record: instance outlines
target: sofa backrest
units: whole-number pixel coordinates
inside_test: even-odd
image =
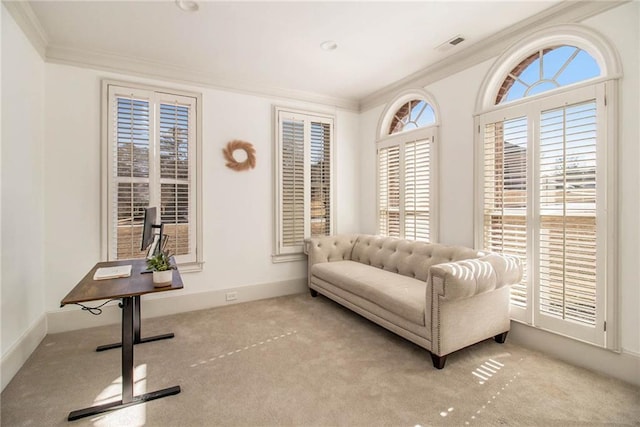
[[[368,235],[358,235],[351,252],[351,260],[359,262],[396,273],[426,281],[431,266],[448,262],[476,258],[483,255],[470,248],[459,246],[450,246],[439,244],[411,241],[397,238]]]

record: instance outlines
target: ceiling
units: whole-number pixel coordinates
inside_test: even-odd
[[[157,1],[59,1],[29,1],[43,33],[47,52],[62,51],[107,56],[120,62],[145,63],[201,76],[204,81],[226,87],[259,87],[357,101],[433,64],[494,34],[562,2],[558,0],[517,1],[327,2],[250,2],[236,1],[224,2],[198,1],[199,11],[183,12],[173,0]],[[458,35],[466,39],[462,44],[444,49],[437,48]],[[333,51],[321,50],[320,43],[333,39],[339,46]]]

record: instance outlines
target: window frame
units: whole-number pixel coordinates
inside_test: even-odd
[[[310,160],[311,152],[311,122],[329,124],[330,128],[330,172],[329,197],[330,203],[329,210],[330,234],[335,234],[337,229],[336,212],[336,134],[336,117],[332,113],[307,110],[273,105],[274,138],[274,152],[273,156],[274,170],[274,228],[272,262],[277,263],[297,261],[307,259],[304,250],[304,242],[297,246],[285,247],[282,243],[283,224],[282,219],[283,204],[282,175],[283,171],[282,166],[283,143],[282,136],[282,122],[284,118],[291,118],[304,121],[304,236],[304,240],[311,237],[311,164]]]
[[[112,203],[114,192],[114,178],[110,172],[115,160],[112,155],[112,147],[109,128],[110,124],[110,91],[122,90],[132,93],[141,93],[153,94],[149,97],[150,107],[154,109],[162,102],[167,103],[167,98],[187,98],[193,100],[194,110],[194,149],[190,151],[189,160],[189,182],[193,187],[190,192],[190,199],[193,206],[191,213],[193,224],[189,231],[190,239],[194,239],[192,249],[186,260],[178,261],[181,272],[201,271],[204,263],[203,259],[202,198],[202,94],[157,86],[124,81],[103,79],[101,95],[101,167],[102,171],[101,186],[101,258],[105,260],[115,260],[117,256],[112,246],[113,220],[113,208]],[[152,163],[150,160],[150,174],[160,166],[159,149],[159,120],[150,124],[150,150],[154,150]],[[160,187],[162,180],[159,176],[156,178],[149,176],[150,190],[160,195]],[[158,187],[151,189],[152,183]],[[159,108],[154,113],[159,115]]]

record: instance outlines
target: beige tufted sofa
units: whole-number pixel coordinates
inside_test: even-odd
[[[307,240],[308,267],[308,283],[312,296],[316,297],[318,292],[376,323],[430,351],[434,366],[443,369],[447,354],[491,337],[502,344],[510,328],[509,301],[510,285],[521,281],[522,268],[515,258],[492,253],[488,254],[464,247],[425,243],[393,238],[368,235],[336,235]]]

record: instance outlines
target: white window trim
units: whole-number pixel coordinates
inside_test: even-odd
[[[282,179],[282,170],[281,166],[282,158],[281,122],[279,117],[283,114],[307,120],[314,120],[331,123],[330,176],[330,234],[335,234],[337,229],[336,210],[336,184],[337,180],[336,161],[336,116],[328,112],[322,112],[277,106],[273,106],[274,139],[275,143],[273,156],[274,174],[273,186],[274,202],[274,229],[272,263],[279,263],[306,260],[305,244],[300,245],[299,249],[282,250],[280,243],[282,232],[282,189],[281,185]],[[310,164],[305,160],[305,187],[304,191],[305,205],[310,204],[310,188],[307,184],[310,174]],[[310,235],[310,223],[309,210],[305,209],[304,218],[305,236],[306,240]],[[311,147],[305,143],[305,159],[307,158]],[[311,139],[305,135],[305,141]]]
[[[557,329],[545,321],[539,322],[535,308],[539,305],[534,297],[532,284],[536,281],[536,273],[531,271],[528,278],[528,302],[526,310],[511,306],[512,320],[527,324],[533,327],[617,352],[620,352],[617,271],[617,176],[616,172],[617,158],[617,126],[615,126],[617,114],[617,80],[607,80],[600,83],[591,82],[525,99],[520,102],[507,104],[475,116],[474,121],[475,131],[474,156],[475,162],[474,221],[475,229],[474,236],[475,248],[483,248],[483,130],[484,124],[530,114],[576,101],[588,97],[587,93],[591,90],[598,104],[598,141],[597,145],[599,164],[604,165],[598,168],[599,182],[607,182],[598,197],[598,229],[597,233],[599,254],[599,277],[607,282],[601,300],[602,313],[597,328],[603,335],[599,343],[580,338],[568,328]],[[537,221],[533,211],[537,206],[533,192],[528,192],[527,215],[531,221]],[[535,182],[532,175],[535,171],[533,164],[535,160],[537,147],[528,158],[527,170],[528,182]],[[534,239],[528,236],[527,263],[534,270],[532,259],[534,251]],[[529,140],[534,141],[536,129],[532,125],[529,131]],[[529,226],[528,233],[531,233],[533,228]]]
[[[160,97],[164,94],[195,98],[196,102],[195,112],[196,116],[195,136],[196,140],[195,149],[195,159],[190,158],[190,165],[195,165],[195,187],[194,192],[195,204],[193,211],[195,222],[195,230],[190,231],[195,235],[195,261],[179,264],[181,273],[188,272],[201,271],[204,264],[202,246],[203,240],[202,217],[202,94],[131,82],[103,79],[101,93],[101,259],[106,260],[111,259],[109,243],[111,225],[109,212],[111,208],[111,177],[109,171],[110,158],[109,147],[109,86],[116,86],[130,88],[134,90],[151,91],[156,92]],[[157,126],[150,130],[153,133],[157,132]]]

